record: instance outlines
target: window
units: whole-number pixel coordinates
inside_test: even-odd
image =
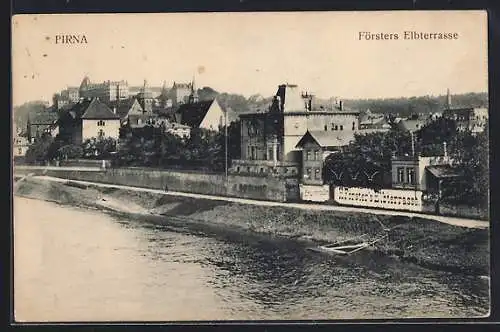
[[[98,137],[102,138],[103,136],[104,138],[105,134],[103,130],[101,128],[98,133]]]
[[[97,126],[105,126],[105,122],[103,120],[99,120],[97,123]]]
[[[340,125],[340,130],[343,130],[343,125]]]
[[[412,168],[407,168],[407,182],[411,184],[415,184],[415,170]]]
[[[404,183],[404,167],[398,167],[397,170],[397,175],[398,183]]]
[[[324,127],[324,131],[327,131],[328,129],[328,127],[325,123]]]
[[[355,130],[355,122],[352,122],[352,130]]]
[[[269,148],[268,151],[268,160],[274,160],[274,155],[273,151],[274,152],[272,148]]]
[[[314,160],[320,160],[319,157],[319,150],[315,150],[314,153]]]
[[[307,179],[311,178],[311,168],[307,168],[306,171],[305,175],[304,173],[304,178]]]
[[[321,169],[317,168],[315,170],[315,179],[317,179],[317,180],[321,178],[320,170]]]
[[[306,150],[306,159],[305,159],[306,161],[311,160],[311,152],[310,150]]]

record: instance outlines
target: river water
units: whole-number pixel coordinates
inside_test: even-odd
[[[48,202],[16,197],[14,203],[14,295],[16,321],[118,321],[241,320],[283,319],[292,320],[403,318],[475,317],[488,315],[489,309],[489,284],[486,278],[433,271],[387,258],[361,254],[351,258],[339,258],[310,252],[291,242],[273,241],[242,237],[238,240],[170,228],[122,218],[98,211],[62,206]]]

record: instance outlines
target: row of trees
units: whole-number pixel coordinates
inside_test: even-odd
[[[117,149],[117,141],[112,138],[94,138],[86,140],[81,145],[72,144],[68,144],[62,140],[58,136],[54,137],[47,133],[44,133],[41,138],[31,145],[27,151],[25,159],[28,164],[42,164],[54,161],[62,161],[70,159],[77,159],[81,158],[92,159],[109,159]]]
[[[204,129],[193,129],[189,138],[183,138],[167,133],[159,128],[147,126],[133,131],[123,127],[121,134],[121,141],[120,148],[113,159],[113,164],[117,166],[138,166],[191,169],[199,169],[215,171],[224,171],[226,158],[225,153],[226,147],[225,130],[224,126],[218,131],[212,131]],[[227,129],[228,161],[240,157],[240,140],[239,123],[232,123]]]
[[[163,128],[158,128],[151,126],[147,126],[138,129],[122,128],[120,134],[120,144],[114,138],[94,138],[84,141],[81,145],[67,144],[58,137],[53,138],[49,134],[45,134],[27,149],[26,162],[33,164],[43,164],[47,162],[81,158],[88,159],[106,159],[111,160],[113,166],[138,166],[172,168],[199,169],[214,171],[221,171],[225,170],[226,154],[226,147],[225,128],[221,127],[219,131],[213,131],[202,129],[193,129],[189,138],[183,138],[165,132]],[[227,158],[229,164],[232,159],[240,158],[240,136],[239,123],[236,122],[227,127]]]
[[[489,192],[489,139],[488,126],[486,125],[484,131],[476,134],[466,131],[459,131],[454,120],[441,118],[424,126],[412,136],[409,132],[394,128],[387,132],[379,132],[360,135],[356,135],[353,143],[349,145],[343,153],[330,155],[325,162],[323,174],[327,183],[348,186],[356,186],[377,189],[391,186],[391,156],[409,156],[413,154],[424,156],[438,156],[444,154],[444,143],[446,142],[446,152],[454,162],[452,166],[456,172],[463,175],[451,184],[445,187],[442,194],[445,200],[481,205],[487,204]]]

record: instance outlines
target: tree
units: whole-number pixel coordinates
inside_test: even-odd
[[[346,186],[350,186],[367,187],[377,189],[390,185],[389,176],[391,173],[391,160],[393,155],[409,155],[412,153],[410,133],[395,128],[385,132],[379,132],[364,134],[356,134],[354,141],[347,147],[343,153],[335,154],[330,155],[325,161],[324,174],[326,182]]]
[[[83,153],[83,157],[94,159],[92,158],[102,159],[109,158],[112,152],[116,151],[117,143],[116,139],[109,137],[103,138],[91,138],[86,140],[82,143]]]
[[[77,159],[82,157],[83,155],[83,149],[81,146],[73,144],[67,144],[69,145],[64,145],[60,147],[57,151],[57,155],[60,160]]]
[[[449,146],[454,140],[458,133],[456,121],[454,120],[442,117],[428,123],[416,132],[416,136],[421,146],[421,152],[422,156],[434,156],[443,154],[443,148],[445,141]]]
[[[44,133],[35,143],[31,144],[26,153],[26,162],[31,164],[42,163],[47,161],[50,159],[50,155],[49,155],[51,147],[54,141],[53,137],[49,133]]]

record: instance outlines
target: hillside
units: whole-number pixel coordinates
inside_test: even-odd
[[[374,113],[389,113],[398,114],[401,116],[408,116],[415,113],[431,113],[441,111],[446,107],[446,95],[428,96],[392,98],[388,99],[350,99],[344,100],[346,107],[356,109],[360,111],[364,111],[368,109]],[[487,93],[469,93],[465,94],[451,95],[452,106],[457,107],[488,107],[488,97]]]
[[[343,99],[344,105],[348,108],[365,112],[368,108],[373,113],[387,113],[398,114],[401,116],[408,116],[415,113],[431,113],[441,111],[446,107],[446,95],[438,96],[422,96],[379,99]],[[254,95],[247,99],[244,96],[236,94],[220,93],[209,87],[198,90],[201,101],[217,97],[222,106],[231,108],[238,113],[243,113],[258,109],[265,108],[271,101],[273,97],[263,97],[259,95]],[[452,102],[452,106],[459,107],[488,107],[488,97],[487,93],[468,93],[466,94],[457,94],[451,96]],[[315,105],[326,105],[331,104],[331,99],[316,99]]]

